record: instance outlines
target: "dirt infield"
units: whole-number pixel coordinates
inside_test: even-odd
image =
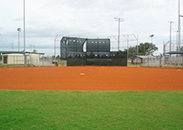
[[[154,68],[146,68],[124,67],[101,67],[103,66],[95,67],[86,66],[84,67],[36,67],[14,68],[0,68],[0,89],[9,89],[32,90],[102,90],[100,91],[109,90],[115,90],[113,91],[122,90],[133,90],[138,91],[145,90],[143,91],[153,90],[151,91],[158,90],[183,90],[183,69],[176,69]]]

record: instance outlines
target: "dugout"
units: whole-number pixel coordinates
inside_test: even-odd
[[[0,52],[2,55],[2,64],[24,64],[24,52],[22,51],[0,51]],[[25,52],[26,60],[27,64],[31,64],[38,63],[40,59],[40,55],[44,55],[44,53],[37,53],[29,52]]]
[[[170,55],[171,56],[166,56],[165,64],[166,63],[168,65],[179,65],[183,66],[183,51],[173,51],[165,53]]]
[[[136,63],[137,65],[137,61],[139,63],[140,62],[141,63],[145,63],[150,61],[154,61],[155,62],[157,57],[153,56],[134,56],[130,57],[131,59],[131,64],[135,64]]]

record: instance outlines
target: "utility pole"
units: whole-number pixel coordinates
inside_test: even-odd
[[[114,20],[115,18],[117,22],[118,20],[118,52],[120,49],[120,22],[124,22],[124,19],[122,18],[116,18],[115,16]]]

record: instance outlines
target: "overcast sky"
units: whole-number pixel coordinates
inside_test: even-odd
[[[163,53],[163,41],[169,41],[170,27],[169,21],[175,21],[172,25],[172,40],[176,40],[176,31],[178,28],[178,0],[25,0],[26,2],[26,22],[26,51],[30,51],[30,45],[34,45],[36,50],[41,53],[45,53],[48,55],[54,54],[54,39],[56,34],[59,34],[57,41],[57,47],[59,47],[59,41],[62,36],[70,36],[89,37],[95,38],[99,37],[106,38],[110,37],[112,42],[112,46],[117,47],[118,23],[113,17],[118,17],[126,19],[120,25],[120,29],[121,35],[132,34],[136,36],[139,35],[139,43],[151,42],[150,34],[154,34],[153,42],[159,49],[157,53]],[[13,48],[14,51],[18,50],[18,36],[17,27],[22,29],[20,34],[21,38],[20,43],[22,51],[23,49],[23,0],[0,0],[0,51],[12,50]],[[125,40],[124,36],[121,36],[121,41],[120,46],[122,50],[127,47],[127,43]],[[137,44],[133,35],[129,35],[130,41],[128,46],[133,46]],[[183,6],[183,0],[181,0],[181,9]],[[59,54],[59,49],[57,49],[57,54]],[[183,13],[182,8],[181,13],[182,15]]]

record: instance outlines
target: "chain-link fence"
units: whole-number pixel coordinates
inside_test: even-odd
[[[181,55],[172,55],[170,56],[164,56],[163,59],[164,66],[170,67],[173,66],[183,66],[183,56]]]
[[[128,63],[131,64],[137,64],[143,67],[172,67],[183,66],[183,54],[171,54],[163,53],[163,54],[155,52],[155,53],[152,54],[154,55],[145,55],[140,53],[134,52],[132,53],[128,53]],[[176,50],[175,52],[177,52]]]
[[[143,67],[175,67],[180,66],[178,67],[182,66],[183,68],[183,56],[164,56],[160,54],[161,55],[153,56],[140,56],[133,58],[129,60],[128,61],[132,64],[138,64]]]
[[[183,53],[182,55],[183,47],[183,43],[180,44],[180,49],[179,47],[179,43],[178,45],[177,41],[169,41],[165,43],[164,42],[163,49],[163,55],[162,57],[163,65],[167,67],[176,66],[183,66]]]
[[[31,64],[33,64],[35,66],[53,66],[53,64],[52,60],[53,62],[52,57],[50,57],[42,56],[41,58],[40,56],[39,62],[34,60],[34,58],[31,59]]]

